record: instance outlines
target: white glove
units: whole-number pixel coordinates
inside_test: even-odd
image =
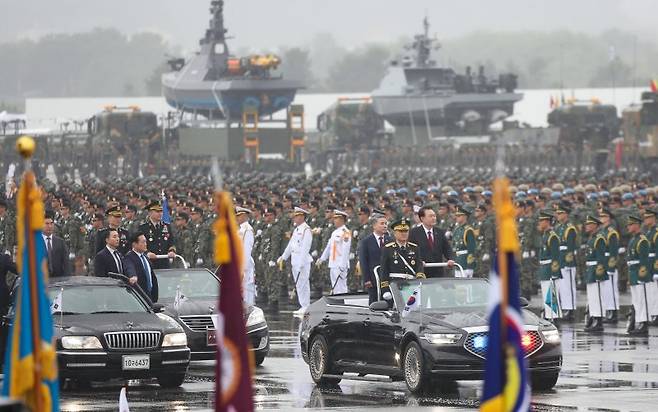
[[[202,258],[197,258],[196,263],[198,265],[202,265],[204,262]]]
[[[261,236],[262,232],[261,228],[260,230],[259,228],[256,233],[256,237]]]
[[[526,251],[525,250],[522,254],[522,258],[525,259],[527,259],[529,257],[529,253]]]
[[[446,239],[448,239],[448,240],[452,238],[452,232],[450,231],[446,231],[445,234]]]
[[[620,254],[624,254],[626,251],[626,249],[622,247],[618,249],[618,253]]]
[[[349,259],[352,260],[353,260],[355,256],[354,253],[350,253],[349,255]]]
[[[281,264],[283,262],[283,258],[282,257],[278,257],[280,258],[277,258],[276,262],[277,264]]]
[[[317,250],[313,250],[311,253],[312,258],[313,257],[317,257],[318,253],[318,251]]]
[[[656,281],[658,281],[658,274],[654,274],[653,276],[653,280]]]
[[[358,231],[356,230],[354,230],[352,234],[352,235],[354,238],[358,237]]]
[[[69,253],[69,259],[71,259],[71,260],[75,258],[75,254],[73,253]]]
[[[530,257],[535,257],[536,255],[535,251],[533,250],[531,250],[530,253]]]
[[[482,261],[486,261],[485,262],[489,260],[490,258],[489,254],[483,254],[482,257]]]
[[[259,261],[262,260],[262,254],[260,254],[259,253],[258,258]]]
[[[269,261],[268,264],[269,267],[273,267],[277,264],[273,261]]]

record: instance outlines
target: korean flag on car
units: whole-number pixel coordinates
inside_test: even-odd
[[[402,312],[402,316],[405,317],[413,311],[419,310],[421,306],[421,293],[422,283],[420,283],[414,290],[408,299]]]
[[[53,314],[57,312],[62,312],[62,302],[63,288],[56,296],[53,300],[52,304],[51,305],[51,314]]]

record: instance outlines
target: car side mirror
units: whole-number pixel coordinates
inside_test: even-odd
[[[519,303],[521,307],[528,307],[529,305],[529,304],[528,300],[524,297],[519,297]]]
[[[389,306],[388,302],[384,301],[375,301],[369,305],[370,310],[373,311],[384,311],[389,310]]]
[[[165,305],[161,303],[154,303],[152,306],[153,311],[156,313],[160,313],[164,312],[165,308]]]

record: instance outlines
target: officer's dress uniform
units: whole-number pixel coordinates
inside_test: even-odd
[[[253,259],[252,254],[255,238],[255,234],[253,229],[249,222],[245,220],[239,227],[238,235],[242,243],[243,253],[243,262],[242,266],[243,270],[243,290],[245,303],[251,305],[255,304],[256,291],[255,282],[255,263]]]
[[[385,293],[390,291],[390,283],[396,281],[395,274],[402,275],[409,275],[416,277],[424,278],[425,276],[422,270],[422,263],[420,259],[418,245],[411,242],[406,242],[406,244],[401,244],[395,241],[386,244],[382,250],[380,268],[379,270],[381,295],[383,299]]]
[[[283,260],[291,259],[292,275],[295,285],[300,306],[303,311],[310,305],[310,272],[312,259],[310,253],[313,237],[311,229],[307,223],[303,222],[294,229],[290,240],[280,259]]]
[[[611,224],[602,230],[606,238],[606,243],[607,247],[606,251],[608,280],[604,281],[602,284],[604,291],[606,303],[606,310],[611,311],[618,311],[620,307],[619,302],[619,284],[617,266],[617,261],[619,256],[620,234]]]
[[[577,304],[577,293],[576,288],[577,284],[576,275],[577,236],[577,230],[575,226],[569,222],[562,224],[558,224],[554,229],[560,240],[560,270],[562,276],[558,283],[558,287],[560,295],[561,310],[565,311],[572,311],[576,310]]]
[[[147,242],[147,250],[157,255],[165,255],[171,251],[176,252],[175,243],[172,230],[170,225],[165,223],[159,222],[154,224],[149,218],[147,221],[139,227],[139,231],[145,234]],[[166,269],[170,267],[169,259],[156,259],[150,262],[153,269]]]
[[[476,249],[476,239],[475,232],[471,226],[467,224],[462,225],[457,225],[453,232],[453,248],[455,252],[455,262],[463,267],[463,277],[472,278],[476,264],[476,259],[475,255]],[[462,277],[462,273],[458,270],[455,270],[455,277]]]
[[[587,298],[590,318],[601,318],[605,313],[606,304],[604,296],[603,282],[608,279],[607,270],[607,260],[605,255],[607,248],[605,236],[601,231],[597,231],[589,239],[586,245],[585,252],[585,265],[586,267],[585,278],[587,285]]]
[[[649,256],[650,250],[650,243],[648,239],[644,234],[640,233],[632,237],[628,244],[627,253],[627,263],[629,270],[629,278],[631,286],[631,293],[632,301],[635,317],[635,323],[645,323],[649,321],[650,312],[649,307],[649,295],[651,292],[646,285],[652,283],[652,273]]]
[[[654,226],[646,229],[646,236],[650,244],[649,261],[650,259],[650,271],[652,274],[652,282],[647,287],[649,294],[649,309],[651,318],[658,317],[658,226]]]
[[[321,262],[328,261],[328,266],[330,270],[330,279],[332,287],[331,294],[348,293],[347,278],[350,263],[349,259],[351,244],[351,233],[344,224],[333,231],[325,248],[319,260]]]
[[[559,287],[560,279],[562,279],[560,261],[560,241],[558,236],[554,230],[550,229],[542,233],[542,242],[539,251],[539,276],[541,291],[541,296],[544,306],[544,317],[551,320],[562,318],[562,311]]]

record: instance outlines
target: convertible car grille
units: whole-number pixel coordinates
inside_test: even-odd
[[[109,349],[117,350],[130,349],[150,349],[158,347],[161,333],[157,332],[135,331],[137,332],[119,332],[105,333],[105,338]]]
[[[198,332],[204,332],[210,329],[215,329],[210,315],[190,315],[188,316],[180,316],[181,321],[187,326],[190,330]]]
[[[474,332],[469,333],[464,344],[464,348],[469,352],[481,358],[485,358],[486,354],[488,339],[488,332]],[[522,339],[522,344],[524,348],[526,358],[539,350],[543,345],[543,341],[538,331],[527,331]]]

